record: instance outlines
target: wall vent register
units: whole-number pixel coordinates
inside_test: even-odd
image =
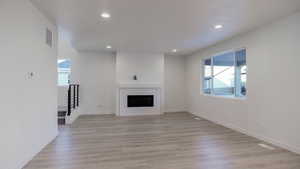
[[[128,95],[127,98],[127,107],[131,108],[136,107],[154,107],[154,95]]]

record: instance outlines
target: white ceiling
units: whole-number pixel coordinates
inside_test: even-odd
[[[208,46],[237,34],[248,31],[256,27],[293,13],[300,9],[300,0],[31,0],[49,17],[62,29],[71,34],[73,46],[80,50],[106,50],[105,45],[111,45],[115,51],[155,52],[164,53],[169,52],[174,48],[178,49],[179,53],[185,54],[204,47]],[[107,21],[103,21],[100,16],[103,11],[111,13],[111,19]],[[225,27],[221,30],[215,30],[213,26],[217,24],[221,24]]]

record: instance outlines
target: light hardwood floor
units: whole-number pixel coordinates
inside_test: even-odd
[[[282,149],[269,150],[258,146],[259,140],[223,127],[202,119],[196,121],[191,114],[185,113],[172,113],[159,116],[125,117],[116,117],[111,115],[97,116],[81,116],[72,126],[61,129],[60,135],[28,164],[24,169],[300,169],[300,156]]]

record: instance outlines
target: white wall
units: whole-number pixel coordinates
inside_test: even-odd
[[[62,107],[65,108],[67,107],[68,103],[68,87],[66,86],[58,86],[58,106],[62,108]]]
[[[165,77],[164,81],[165,89],[165,112],[177,112],[186,111],[186,100],[185,95],[186,89],[185,91],[186,86],[185,77],[185,57],[181,56],[165,56],[164,77]]]
[[[46,18],[28,1],[12,0],[2,0],[0,3],[0,19],[1,23],[0,34],[0,54],[1,58],[0,67],[0,74],[1,78],[0,89],[1,96],[0,101],[1,106],[0,131],[1,135],[0,144],[0,169],[20,169],[49,142],[57,136],[57,114],[56,110],[57,106],[57,93],[56,82],[57,76],[56,72],[57,42],[57,34],[56,27],[48,22]],[[54,48],[49,48],[45,43],[46,28],[48,27],[54,32]],[[27,72],[34,72],[34,76],[30,78]]]
[[[75,83],[80,84],[80,111],[75,111],[75,120],[79,115],[86,114],[111,114],[115,112],[115,95],[116,65],[115,54],[107,52],[88,52],[78,51],[71,46],[70,39],[62,34],[61,33],[59,41],[59,59],[71,59],[71,83]],[[67,106],[67,87],[58,87],[59,94],[58,95],[58,104],[61,106]]]
[[[159,54],[137,53],[125,53],[119,52],[121,53],[117,53],[116,66],[116,73],[117,83],[150,83],[156,83],[162,85],[163,85],[164,73],[164,56],[163,54]],[[138,79],[137,81],[134,81],[133,78],[134,75],[137,75]]]
[[[78,51],[74,48],[72,46],[70,42],[70,39],[63,34],[61,33],[59,34],[58,47],[58,59],[67,59],[71,60],[71,83],[77,84],[80,83],[80,55]],[[66,107],[68,103],[68,86],[58,86],[58,106],[62,107]],[[60,32],[63,32],[61,29]]]
[[[91,52],[79,52],[74,49],[66,39],[60,38],[59,45],[59,58],[70,59],[72,64],[72,72],[71,79],[72,83],[79,83],[81,86],[80,94],[81,94],[80,110],[81,114],[110,114],[115,112],[116,98],[115,92],[116,86],[116,79],[118,79],[119,83],[142,83],[159,84],[166,89],[164,93],[166,97],[165,102],[165,112],[177,112],[186,110],[185,95],[185,86],[184,71],[185,61],[184,57],[176,56],[166,56],[155,54],[119,53],[117,59],[115,55],[111,53]],[[60,106],[67,105],[67,87],[58,87],[58,103]],[[137,74],[139,79],[137,82],[132,80],[132,76]]]
[[[74,83],[79,83],[80,81],[80,54],[76,49],[72,47],[71,42],[69,37],[64,34],[65,32],[62,30],[60,30],[59,38],[58,43],[58,58],[61,59],[70,59],[71,61],[71,82]]]
[[[80,86],[81,94],[80,98],[81,100],[81,110],[82,114],[111,114],[115,113],[116,101],[115,96],[115,84],[116,84],[115,80],[116,75],[115,68],[115,55],[111,53],[87,52],[80,52],[80,72],[81,76],[80,81],[81,88]]]
[[[58,59],[70,59],[71,61],[71,83],[76,84],[80,84],[80,74],[81,76],[80,69],[80,55],[78,51],[72,47],[69,37],[64,34],[66,33],[62,30],[59,30],[60,34],[59,33],[58,48]],[[57,101],[59,108],[64,107],[64,109],[66,109],[68,104],[68,86],[57,86],[58,95],[57,96]],[[80,116],[82,111],[81,108],[81,99],[80,101],[80,106],[75,110],[73,110],[71,116],[68,116],[66,120],[67,124],[71,124],[73,122]],[[82,94],[81,90],[80,92],[80,96]]]
[[[189,111],[203,117],[229,127],[239,130],[289,149],[296,152],[300,153],[300,135],[298,134],[300,130],[300,115],[299,98],[300,92],[299,88],[300,84],[299,73],[300,53],[299,55],[300,33],[300,13],[299,13],[273,24],[265,26],[257,30],[220,43],[212,47],[207,48],[196,54],[187,58],[186,65],[187,91],[188,107]],[[247,85],[248,93],[247,99],[243,100],[219,98],[201,95],[201,58],[209,56],[213,54],[231,49],[242,47],[247,47],[248,80]]]

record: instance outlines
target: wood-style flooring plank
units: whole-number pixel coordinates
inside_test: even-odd
[[[117,117],[112,115],[86,116],[81,116],[73,125],[62,128],[58,137],[35,157],[24,169],[300,169],[300,156],[277,147],[273,150],[266,149],[257,145],[262,142],[256,139],[221,126],[200,118],[200,120],[195,120],[192,114],[184,113],[170,113],[159,116]]]

